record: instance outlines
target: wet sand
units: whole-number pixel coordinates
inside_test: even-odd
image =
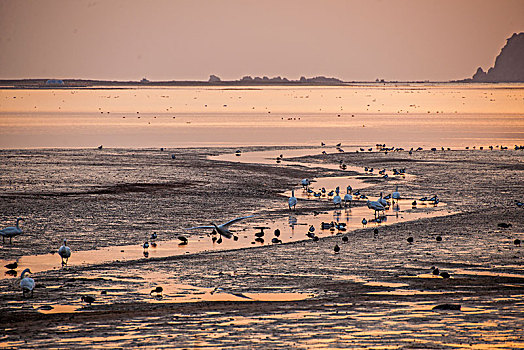
[[[524,239],[524,208],[516,207],[515,200],[524,201],[524,151],[459,150],[431,152],[350,153],[321,155],[294,160],[336,164],[341,160],[350,165],[380,169],[404,168],[415,177],[402,183],[401,192],[414,198],[436,194],[454,214],[378,227],[379,234],[372,233],[376,225],[312,240],[247,248],[61,268],[57,255],[57,269],[33,274],[37,284],[33,299],[23,299],[18,287],[19,277],[0,280],[2,346],[9,348],[62,347],[103,347],[316,348],[524,348],[524,248],[513,245],[514,238]],[[272,216],[288,216],[287,201],[280,195],[306,178],[341,175],[339,170],[220,162],[206,157],[235,150],[233,149],[178,149],[174,160],[159,150],[46,150],[1,151],[2,223],[7,227],[16,216],[26,217],[25,234],[2,246],[0,259],[14,261],[19,256],[55,252],[65,236],[74,252],[112,245],[140,245],[151,232],[159,232],[158,245],[181,234],[181,228],[240,216],[257,214],[246,226],[252,227]],[[393,191],[398,180],[367,179],[369,195]],[[331,209],[329,202],[298,201],[297,216]],[[461,311],[431,310],[434,306],[446,303],[461,304]],[[148,291],[159,285],[166,287],[163,299],[153,297]],[[432,265],[451,274],[451,279],[431,275]],[[97,299],[91,306],[80,302],[80,295],[92,295]],[[509,229],[496,226],[502,222],[513,224]],[[342,248],[338,255],[332,250],[336,243]],[[295,232],[307,233],[307,227],[297,227]],[[411,236],[415,241],[410,245],[406,239]]]

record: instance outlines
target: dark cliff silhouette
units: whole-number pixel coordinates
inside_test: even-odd
[[[495,61],[495,65],[486,72],[485,73],[480,66],[477,71],[469,81],[476,82],[524,82],[524,33],[514,33],[507,41],[506,45],[502,48],[501,52],[497,57]]]

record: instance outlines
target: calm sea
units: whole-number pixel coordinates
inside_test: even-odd
[[[197,87],[102,89],[50,89],[34,90],[0,89],[0,148],[89,148],[98,146],[130,148],[210,146],[283,145],[317,145],[321,142],[357,146],[370,146],[378,143],[401,147],[455,147],[524,144],[524,84],[505,85],[414,84],[410,85],[366,85],[335,87],[277,87],[207,88]]]

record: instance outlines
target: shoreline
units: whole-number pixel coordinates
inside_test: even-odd
[[[267,83],[262,82],[258,83],[243,83],[236,81],[226,81],[219,83],[210,83],[205,81],[153,82],[146,83],[121,81],[121,82],[82,80],[70,79],[66,79],[64,85],[45,85],[46,79],[31,79],[13,80],[5,79],[0,81],[0,90],[14,90],[18,89],[27,90],[69,90],[73,89],[92,90],[117,90],[159,88],[174,88],[178,87],[183,88],[187,87],[202,88],[223,88],[227,90],[231,88],[238,90],[254,90],[271,87],[282,87],[286,88],[301,87],[385,87],[396,87],[429,86],[433,87],[444,86],[460,86],[465,87],[469,85],[475,88],[482,86],[521,89],[524,84],[524,82],[495,82],[463,81],[459,80],[453,81],[389,81],[385,82],[365,81],[352,81],[336,83],[302,83],[298,82],[278,83],[271,82]]]

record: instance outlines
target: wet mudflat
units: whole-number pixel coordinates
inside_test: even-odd
[[[364,192],[375,199],[380,192],[391,193],[398,184],[402,193],[417,198],[437,193],[452,215],[423,218],[387,226],[375,224],[344,232],[327,233],[319,239],[227,250],[117,261],[60,268],[60,259],[56,254],[56,268],[32,275],[37,282],[33,299],[22,299],[17,277],[0,280],[0,299],[4,332],[1,342],[4,347],[102,347],[145,346],[155,347],[290,348],[400,347],[409,348],[523,348],[524,274],[522,249],[512,242],[524,238],[523,210],[514,203],[524,198],[522,151],[502,151],[468,151],[399,153],[333,154],[312,156],[299,161],[337,164],[341,160],[357,167],[404,168],[414,176],[411,180],[367,178]],[[55,252],[65,236],[74,252],[115,245],[140,245],[153,232],[157,232],[159,246],[183,233],[182,228],[256,213],[256,217],[237,226],[240,234],[254,238],[255,226],[269,224],[276,217],[288,218],[287,199],[280,194],[297,185],[302,178],[349,175],[335,169],[228,163],[206,158],[211,155],[235,151],[224,149],[179,149],[175,160],[160,150],[96,150],[2,151],[2,224],[6,227],[15,216],[26,217],[25,234],[2,246],[1,259],[14,262],[18,257]],[[333,213],[330,201],[299,201],[294,216],[300,221],[315,212]],[[461,310],[431,310],[435,305],[461,304]],[[450,274],[450,279],[433,275],[432,266]],[[79,301],[83,294],[97,298],[91,305]],[[295,234],[305,236],[307,225],[295,226]],[[204,232],[194,233],[193,239],[210,240]],[[158,286],[164,287],[161,295],[150,292]],[[501,222],[513,224],[508,229],[497,226]],[[336,243],[341,249],[337,255],[333,249]],[[435,210],[422,206],[415,211]],[[272,238],[273,229],[265,231]]]

